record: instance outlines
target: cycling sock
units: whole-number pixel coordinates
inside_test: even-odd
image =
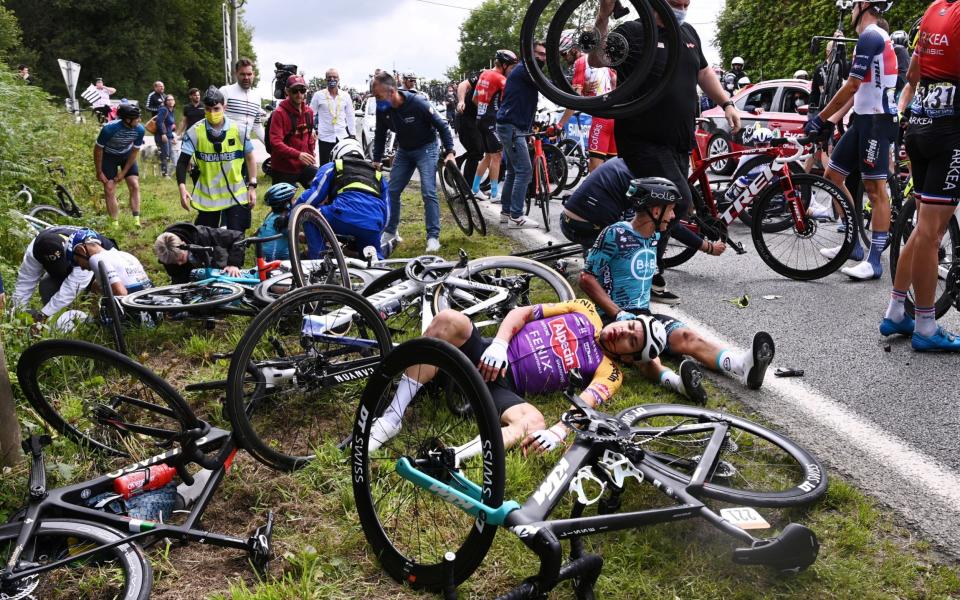
[[[380,418],[384,420],[395,427],[399,427],[404,413],[406,409],[423,384],[403,374],[400,380],[395,396],[391,403]]]
[[[730,374],[737,377],[742,377],[747,369],[747,358],[753,355],[749,352],[740,354],[728,349],[724,349],[718,355],[716,366],[717,370]]]
[[[499,182],[495,180],[491,182],[491,193],[490,198],[494,198],[498,196],[499,188]]]
[[[906,292],[895,289],[892,289],[890,301],[884,318],[890,319],[892,322],[898,323],[903,320],[905,313],[904,305],[906,296]]]
[[[681,378],[676,372],[670,369],[666,369],[660,373],[660,385],[678,393],[682,395],[685,395]]]
[[[134,222],[137,227],[141,226],[140,215],[136,212],[133,216]]]
[[[882,253],[886,245],[888,234],[887,232],[872,232],[871,244],[869,252],[868,261],[877,270],[882,269],[880,259]]]
[[[114,219],[111,223],[111,227],[115,229],[118,228],[119,228],[119,221],[118,219]]]
[[[915,310],[915,315],[916,319],[914,332],[925,337],[930,337],[936,334],[938,326],[936,320],[935,307],[923,308],[918,306]]]
[[[474,176],[474,178],[471,190],[475,195],[480,189],[480,185],[482,181],[482,178],[480,174]]]

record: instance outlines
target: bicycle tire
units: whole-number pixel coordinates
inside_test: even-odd
[[[376,310],[359,294],[340,286],[316,285],[290,291],[266,307],[250,324],[231,356],[225,410],[240,445],[258,460],[276,470],[289,471],[303,467],[313,458],[318,445],[333,441],[341,444],[350,431],[354,409],[349,389],[362,384],[393,346],[390,335]],[[354,311],[346,324],[347,330],[328,329],[321,333],[305,333],[305,317],[334,315],[332,305]],[[251,366],[260,373],[259,379],[247,375]]]
[[[79,340],[43,340],[26,349],[17,362],[18,382],[30,404],[53,429],[81,445],[112,456],[134,459],[133,450],[142,448],[141,459],[158,453],[157,447],[170,445],[183,431],[202,426],[200,421],[179,394],[163,379],[142,365],[124,355],[107,348]],[[134,431],[129,424],[153,428],[152,434]]]
[[[565,184],[567,176],[567,165],[566,158],[563,153],[556,145],[552,144],[544,143],[543,148],[544,156],[546,161],[550,193],[550,197],[556,197],[566,189]]]
[[[558,146],[565,156],[567,164],[567,179],[566,177],[564,188],[568,190],[574,189],[583,177],[586,170],[584,163],[584,156],[582,147],[574,140],[570,139],[564,139],[559,142]]]
[[[446,551],[455,550],[454,581],[459,584],[469,578],[486,556],[498,528],[482,520],[470,517],[444,500],[398,476],[392,464],[401,456],[409,456],[415,460],[439,443],[449,447],[471,441],[479,434],[484,453],[465,462],[459,472],[479,486],[484,503],[495,509],[502,504],[505,486],[505,459],[499,421],[487,388],[474,365],[456,348],[442,340],[421,338],[403,343],[390,353],[370,378],[360,401],[353,431],[353,492],[359,520],[366,538],[385,571],[396,580],[416,588],[437,589],[445,583],[443,557]],[[456,406],[463,400],[469,402],[470,410],[451,410],[448,402],[430,396],[446,394],[447,385],[424,385],[404,414],[402,432],[371,453],[369,445],[374,418],[388,410],[394,382],[405,370],[419,364],[439,366],[441,378],[460,392]],[[436,542],[417,548],[415,543],[407,543],[402,532],[406,526],[415,531],[427,531],[420,523],[432,515],[452,525],[427,532]],[[383,518],[397,501],[388,493],[395,489],[415,495],[416,509],[409,517]],[[396,488],[378,485],[382,471],[382,479],[395,482]],[[449,468],[433,473],[443,478],[449,474]],[[418,453],[416,436],[423,435]],[[402,500],[397,506],[397,514],[403,507]]]
[[[110,329],[115,349],[120,353],[126,355],[127,353],[123,331],[123,315],[121,312],[121,307],[116,297],[108,280],[106,266],[102,261],[98,265],[98,271],[97,275],[102,289],[101,306],[101,312],[105,309],[110,322],[106,324]],[[100,317],[102,323],[104,319],[102,313]]]
[[[537,202],[541,211],[543,226],[546,232],[550,232],[550,203],[552,196],[550,189],[549,174],[548,166],[545,157],[538,159],[535,174],[538,179],[537,193]]]
[[[182,284],[175,284],[139,290],[121,298],[121,302],[124,308],[147,312],[207,312],[229,304],[243,297],[246,289],[236,284],[221,282],[211,282],[207,283],[191,282]]]
[[[334,284],[346,288],[350,286],[348,270],[343,253],[335,233],[320,211],[308,204],[300,204],[292,210],[289,220],[289,242],[291,269],[296,287],[317,284]],[[306,233],[302,245],[299,237],[304,226],[314,226],[322,239],[323,247],[322,254],[314,257],[315,252],[309,250]],[[305,264],[307,260],[313,261],[308,265],[314,268],[307,269]]]
[[[470,220],[473,231],[479,232],[481,236],[487,236],[487,231],[486,222],[478,200],[476,196],[463,176],[459,168],[456,169],[450,168],[450,178],[454,184],[457,192],[461,198],[466,198],[467,210],[470,214]],[[505,169],[501,169],[500,174],[502,178]]]
[[[52,226],[63,225],[68,225],[76,222],[74,218],[66,212],[54,206],[48,205],[38,205],[31,208],[27,213],[28,216],[44,221]]]
[[[869,200],[862,178],[854,195],[854,203],[858,211],[858,217],[857,222],[862,226],[858,228],[860,239],[865,248],[869,249],[872,243],[872,212],[865,209],[865,200]],[[891,174],[887,176],[888,197],[891,209],[890,227],[887,232],[892,232],[903,203],[903,198],[900,179],[898,174]],[[887,241],[884,250],[890,247],[893,235],[888,235]]]
[[[75,201],[72,194],[61,184],[56,184],[55,191],[60,208],[71,216],[78,218],[82,216],[81,210]]]
[[[692,248],[676,241],[672,235],[666,244],[668,244],[662,259],[663,263],[665,269],[674,268],[683,264],[688,261],[698,252],[698,248]],[[676,226],[681,227],[690,225],[698,227],[699,215],[704,214],[709,214],[702,196],[697,186],[691,185],[690,188],[692,196],[692,209],[695,214],[690,215],[685,219],[680,221]],[[671,252],[671,247],[679,248],[679,252],[673,253]]]
[[[807,504],[821,497],[828,490],[827,472],[818,459],[787,437],[748,420],[715,410],[683,405],[649,404],[622,411],[618,416],[632,427],[641,429],[652,438],[640,443],[646,453],[661,463],[648,462],[654,469],[679,482],[686,483],[699,462],[699,454],[710,440],[710,435],[700,432],[683,433],[681,429],[669,430],[679,424],[685,423],[726,422],[732,430],[720,451],[718,462],[702,488],[702,495],[721,501],[760,507],[786,507]],[[756,481],[776,467],[777,474],[761,484],[761,489],[742,489]],[[757,457],[756,465],[750,462],[752,455]],[[781,489],[771,489],[782,482]]]
[[[742,165],[734,171],[730,181],[736,182],[740,177],[747,174],[752,170],[757,167],[765,164],[770,166],[773,162],[774,158],[768,155],[760,154],[749,159]],[[752,213],[752,207],[748,205],[742,210],[738,216],[741,221],[748,227],[752,227],[753,222]],[[802,166],[793,161],[788,167],[791,172],[791,176],[798,174],[804,173]],[[766,222],[763,226],[769,231],[778,231],[783,229],[779,224]],[[774,173],[774,184],[779,178],[778,174]]]
[[[88,545],[102,546],[126,538],[123,533],[101,524],[79,519],[41,519],[34,537],[23,550],[20,560],[33,566],[37,563],[52,562],[69,556],[71,552],[86,550]],[[104,586],[115,585],[110,589],[103,589],[104,596],[121,600],[147,600],[151,594],[153,579],[152,568],[142,549],[136,542],[126,542],[92,556],[90,577],[98,575]],[[58,599],[89,597],[89,588],[83,587],[84,569],[89,565],[76,561],[65,564],[65,569],[55,569],[39,575],[36,586],[30,593],[26,587],[12,597],[21,597],[21,592],[27,592],[29,598],[49,598]],[[0,556],[5,566],[15,546],[22,523],[18,521],[0,526]],[[113,577],[100,572],[111,561],[116,567],[111,571],[118,576],[121,571],[123,577]]]
[[[472,235],[474,228],[471,211],[467,197],[461,193],[461,188],[456,181],[457,177],[464,179],[459,169],[450,167],[441,158],[437,165],[439,185],[439,189],[459,229],[467,236]]]
[[[270,278],[257,284],[253,289],[253,297],[255,302],[261,307],[267,306],[279,297],[288,292],[294,288],[292,273],[284,273]]]
[[[890,257],[891,282],[895,277],[900,255],[915,227],[916,203],[916,197],[911,197],[904,203],[893,229],[891,236]],[[938,252],[938,264],[944,269],[950,270],[951,266],[960,264],[960,225],[955,214],[949,221]],[[935,313],[937,320],[945,315],[953,304],[949,289],[942,276],[938,276],[937,292],[935,302]],[[905,312],[915,319],[915,303],[913,299],[912,287],[908,292],[905,302]]]
[[[761,259],[773,270],[781,275],[795,280],[806,281],[822,278],[838,270],[847,260],[854,246],[855,224],[855,210],[844,192],[834,184],[822,177],[806,174],[790,176],[795,190],[804,186],[817,189],[818,194],[824,194],[831,207],[839,210],[836,216],[843,226],[843,231],[838,231],[832,222],[824,222],[806,215],[806,210],[812,201],[812,191],[801,192],[801,201],[806,201],[808,205],[802,206],[806,228],[805,234],[798,234],[792,220],[787,228],[777,232],[766,231],[764,227],[765,219],[755,219],[751,231],[754,244]],[[754,214],[765,215],[775,215],[777,209],[772,205],[782,193],[780,185],[772,184],[765,187],[754,201]],[[809,259],[805,258],[802,265],[786,264],[782,256],[775,256],[772,250],[792,242],[796,245],[801,242],[812,242],[806,244],[808,252],[803,253],[803,257],[810,257],[815,261],[811,268]],[[819,249],[836,247],[839,241],[840,250],[831,260],[820,254]],[[788,212],[792,209],[789,203],[781,201],[779,211]],[[789,246],[785,257],[801,257],[801,252],[793,252]],[[818,231],[822,232],[821,237],[816,237]]]

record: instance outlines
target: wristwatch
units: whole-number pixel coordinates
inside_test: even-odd
[[[734,102],[732,100],[728,100],[720,105],[721,108],[724,109],[729,106],[734,106]]]
[[[258,182],[256,179],[252,179],[248,181],[247,186],[248,187],[250,187],[257,188],[258,184]]]

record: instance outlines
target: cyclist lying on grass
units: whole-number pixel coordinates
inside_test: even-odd
[[[604,322],[634,321],[640,315],[649,315],[664,327],[667,335],[667,343],[664,352],[677,356],[691,356],[709,368],[735,376],[752,390],[761,387],[767,368],[774,357],[774,342],[768,333],[760,332],[755,335],[751,352],[737,353],[707,341],[680,321],[665,315],[651,314],[649,307],[652,282],[656,269],[656,249],[660,234],[673,217],[673,206],[681,196],[673,183],[664,178],[643,178],[632,181],[627,193],[636,211],[633,221],[615,223],[604,230],[589,253],[580,280],[580,286],[602,313]],[[685,359],[680,366],[680,375],[663,366],[658,358],[640,365],[640,370],[647,378],[702,404],[707,398],[699,383],[700,373],[693,362]]]
[[[649,361],[655,359],[665,344],[665,332],[661,324],[650,316],[641,316],[603,326],[595,306],[587,300],[579,299],[566,302],[515,308],[504,318],[494,340],[484,339],[468,317],[454,310],[443,310],[433,320],[423,335],[444,340],[458,347],[478,368],[487,384],[500,417],[505,448],[520,442],[525,454],[530,451],[547,452],[561,445],[569,432],[560,421],[548,428],[540,411],[525,400],[525,396],[565,390],[568,384],[570,371],[577,368],[591,384],[579,395],[591,406],[596,406],[610,399],[621,385],[622,372],[615,362]],[[399,432],[403,414],[421,387],[435,376],[437,368],[418,364],[408,369],[401,379],[395,396],[384,414],[373,423],[370,436],[370,452],[376,450]],[[480,453],[480,442],[476,439],[455,450],[457,458],[461,461]]]
[[[154,250],[159,262],[164,266],[173,284],[186,283],[190,280],[191,271],[196,268],[210,267],[223,269],[227,276],[239,277],[245,254],[245,246],[236,243],[244,238],[243,232],[181,222],[170,226],[155,239]],[[213,247],[213,252],[208,265],[204,257],[195,255],[180,247],[186,244]]]

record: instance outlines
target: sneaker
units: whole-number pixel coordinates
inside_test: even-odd
[[[679,366],[679,373],[681,380],[683,392],[688,399],[701,406],[706,404],[707,399],[707,395],[702,385],[703,374],[696,362],[690,359],[684,359]]]
[[[913,335],[916,321],[905,314],[901,321],[895,322],[888,318],[884,318],[881,322],[879,329],[881,335],[885,336],[898,335],[909,336]]]
[[[747,387],[754,390],[759,389],[763,382],[768,367],[774,358],[775,352],[775,345],[773,340],[769,333],[765,332],[756,333],[753,341],[752,350],[748,360],[744,382]]]
[[[864,281],[874,279],[879,279],[882,275],[882,269],[874,265],[868,261],[863,261],[852,267],[843,267],[840,272],[855,280]]]
[[[508,224],[510,219],[508,214],[502,213],[500,213],[500,219],[499,221],[501,225],[503,225]]]
[[[511,217],[509,220],[509,225],[507,226],[511,229],[534,228],[539,227],[539,223],[525,216],[521,215],[520,217],[516,218]]]
[[[829,260],[834,259],[839,253],[842,247],[841,246],[830,248],[822,248],[819,250],[820,254]],[[864,258],[864,249],[858,244],[853,250],[847,260],[862,261]]]
[[[392,422],[388,422],[386,419],[376,418],[371,426],[368,447],[368,452],[373,452],[377,450],[398,434],[401,428],[399,423],[395,424]]]
[[[652,282],[652,290],[660,292],[664,291],[666,286],[665,279],[662,274],[658,273],[653,276]]]
[[[472,192],[474,197],[478,200],[486,201],[490,200],[490,197],[486,195],[483,191],[479,191]]]
[[[403,241],[402,237],[397,233],[392,233],[384,231],[381,237],[381,246],[392,244],[396,245],[402,243]]]
[[[431,252],[438,252],[441,248],[440,241],[436,238],[428,238],[426,245],[426,252],[430,253]]]
[[[650,294],[650,301],[667,305],[678,305],[680,302],[680,297],[677,295],[662,287],[660,291],[658,291],[653,287]]]
[[[911,339],[911,345],[914,350],[918,352],[960,352],[960,338],[939,326],[936,332],[933,336],[923,336],[918,333],[914,332]]]

